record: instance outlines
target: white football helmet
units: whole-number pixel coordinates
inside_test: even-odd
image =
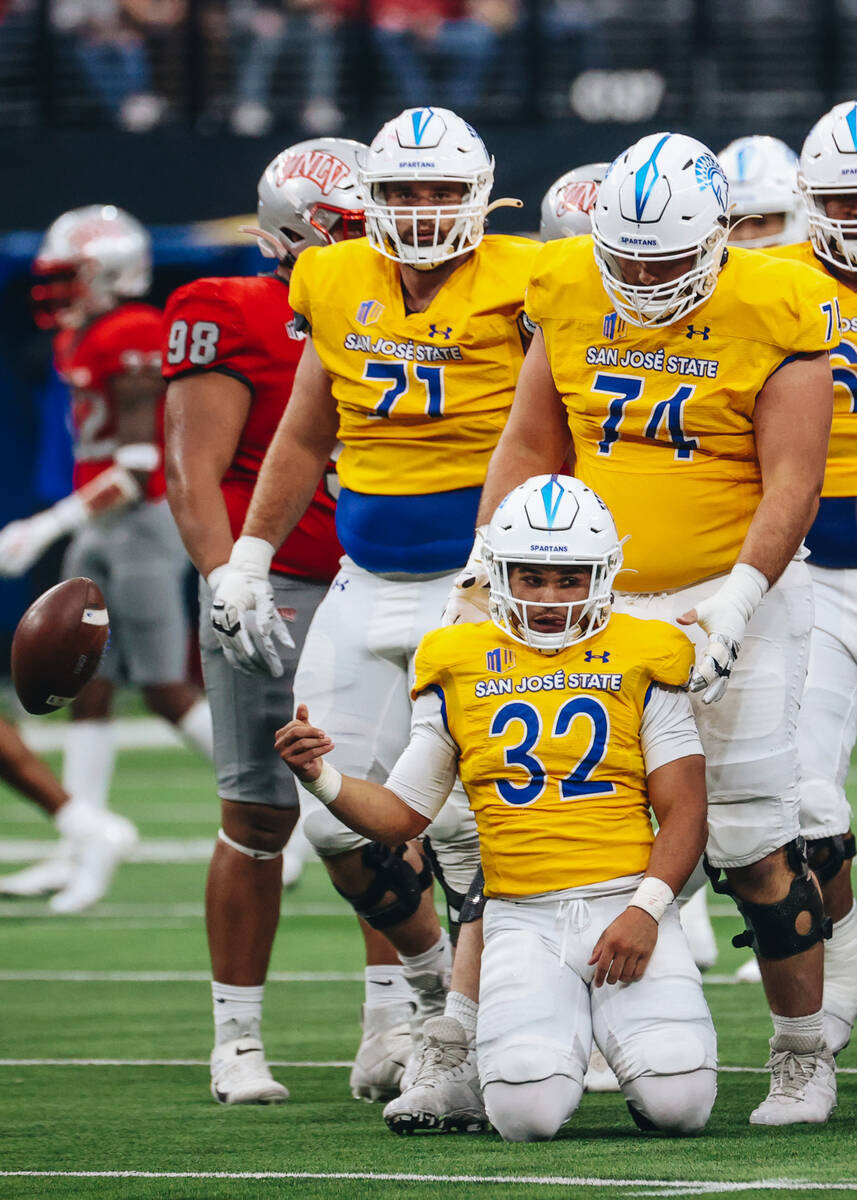
[[[806,207],[810,240],[817,256],[840,270],[857,271],[857,219],[837,220],[828,217],[826,207],[827,197],[847,194],[857,197],[857,100],[838,104],[820,119],[808,134],[801,151],[797,182]]]
[[[267,257],[274,257],[291,266],[302,250],[311,245],[321,245],[364,235],[364,199],[358,176],[358,154],[366,149],[364,144],[344,138],[322,137],[298,143],[284,150],[267,166],[258,183],[258,228],[244,227],[243,231],[255,234],[261,252]]]
[[[148,232],[136,218],[113,205],[91,205],[66,212],[56,219],[46,231],[31,269],[38,278],[31,290],[34,317],[40,328],[79,327],[94,316],[113,309],[122,299],[144,295],[152,284],[151,240]]]
[[[758,248],[777,245],[789,245],[805,240],[807,235],[805,209],[797,189],[798,156],[782,141],[773,137],[756,135],[735,139],[717,155],[728,180],[731,201],[730,220],[733,227],[744,217],[782,214],[785,223],[780,233],[743,238],[740,243],[743,247]]]
[[[490,589],[489,612],[495,624],[516,641],[550,654],[591,637],[606,625],[611,611],[613,582],[624,558],[612,515],[598,495],[577,479],[563,475],[542,475],[531,478],[510,492],[498,507],[486,531],[482,554],[489,576]],[[585,601],[559,604],[525,601],[513,597],[508,574],[512,566],[529,563],[547,566],[591,568],[589,592]],[[529,627],[528,609],[532,606],[540,608],[553,607],[565,610],[565,628],[549,634]]]
[[[592,216],[594,251],[603,284],[618,314],[633,325],[650,328],[667,325],[690,313],[711,296],[723,262],[728,229],[729,194],[726,177],[716,157],[702,142],[683,134],[655,133],[642,138],[612,162],[601,185]],[[691,265],[672,281],[651,285],[626,283],[618,259],[671,263],[688,258]]]
[[[448,109],[425,107],[408,109],[382,127],[361,162],[361,177],[368,195],[366,209],[366,235],[374,248],[389,259],[425,270],[473,250],[482,239],[493,177],[494,159],[490,157],[480,137],[468,123]],[[445,206],[391,206],[386,201],[385,185],[394,181],[455,181],[466,185],[460,203]],[[423,230],[427,221],[434,221],[434,234],[430,240],[418,234],[418,221]],[[396,222],[410,222],[410,240],[403,240]],[[452,220],[451,229],[444,235],[441,225]]]
[[[580,166],[564,173],[547,190],[541,204],[540,239],[544,241],[591,233],[591,212],[597,198],[599,186],[609,165],[600,162]]]

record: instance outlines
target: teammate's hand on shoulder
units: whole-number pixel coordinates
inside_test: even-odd
[[[748,564],[738,563],[719,589],[678,618],[678,624],[685,625],[698,623],[709,636],[708,642],[691,675],[689,687],[692,692],[704,691],[702,698],[704,705],[719,701],[726,690],[729,678],[742,644],[747,625],[768,589],[768,581],[762,573]]]
[[[604,930],[596,943],[588,965],[595,965],[594,986],[599,987],[606,983],[629,983],[641,979],[657,943],[658,925],[653,917],[640,908],[629,906]]]
[[[211,572],[207,578],[213,594],[210,617],[215,634],[230,665],[246,673],[267,673],[275,677],[283,676],[284,668],[279,649],[294,648],[294,642],[276,607],[269,572],[274,547],[262,539],[241,536],[235,543],[228,563]]]
[[[297,707],[295,718],[277,731],[275,738],[275,747],[281,758],[297,777],[306,782],[313,782],[318,779],[322,771],[322,757],[334,748],[334,744],[324,731],[313,726],[309,722],[307,705],[301,704]]]
[[[455,578],[442,615],[441,624],[445,626],[463,622],[475,623],[484,621],[489,615],[489,596],[490,590],[488,572],[482,558],[482,549],[486,526],[481,526],[476,530],[475,539],[467,563],[463,569]]]

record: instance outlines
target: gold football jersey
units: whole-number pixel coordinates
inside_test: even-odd
[[[542,328],[553,377],[565,405],[574,446],[575,474],[600,494],[612,512],[620,536],[630,535],[617,588],[631,592],[669,591],[729,571],[734,564],[763,491],[752,426],[755,398],[769,377],[794,356],[829,350],[839,343],[836,284],[805,264],[777,260],[765,252],[731,247],[712,297],[685,319],[663,328],[641,329],[618,318],[603,288],[589,238],[547,243],[540,252],[527,293],[527,314]]]
[[[539,244],[528,239],[487,235],[469,258],[455,270],[424,313],[406,313],[398,264],[373,250],[364,238],[302,252],[289,284],[292,307],[309,322],[315,347],[330,378],[340,417],[339,437],[344,447],[336,465],[343,487],[369,495],[423,495],[482,485],[492,451],[507,418],[524,353],[523,296]]]
[[[665,623],[614,613],[604,630],[552,657],[513,641],[491,622],[447,626],[426,634],[417,650],[414,696],[431,688],[440,694],[447,728],[459,749],[459,774],[477,820],[487,895],[521,896],[585,885],[645,871],[653,839],[639,731],[648,690],[654,681],[674,686],[686,685],[693,660],[693,647],[685,634]]]
[[[857,395],[857,292],[836,279],[816,256],[809,241],[789,246],[770,248],[766,253],[809,264],[829,280],[837,290],[841,333],[840,344],[831,351],[834,385],[834,412],[822,495],[826,497],[850,497],[857,494]]]

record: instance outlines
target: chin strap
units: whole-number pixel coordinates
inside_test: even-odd
[[[518,208],[519,209],[524,207],[524,202],[516,198],[504,197],[493,201],[487,207],[485,211],[486,216],[495,210],[504,207]]]

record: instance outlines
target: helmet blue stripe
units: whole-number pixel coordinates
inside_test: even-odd
[[[652,190],[659,177],[659,173],[656,162],[658,155],[671,134],[666,134],[657,144],[650,157],[635,174],[635,187],[636,217],[638,221],[642,220],[643,213],[647,202]]]
[[[857,149],[857,104],[855,104],[845,118],[856,151]]]
[[[549,529],[552,529],[564,492],[563,487],[553,478],[540,489],[542,497]]]
[[[431,108],[417,110],[411,114],[415,143],[419,147],[421,139],[434,113]]]

